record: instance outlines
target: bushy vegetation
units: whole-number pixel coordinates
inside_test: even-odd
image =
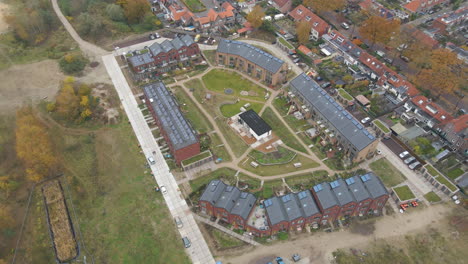
[[[85,67],[87,63],[87,59],[80,53],[69,53],[62,57],[59,61],[59,65],[62,71],[66,74],[70,74],[72,75],[77,74],[82,72],[82,71]]]

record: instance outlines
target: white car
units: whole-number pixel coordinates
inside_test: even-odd
[[[417,161],[412,163],[409,165],[409,167],[412,171],[413,170],[421,164],[419,161]]]
[[[166,195],[167,194],[167,190],[165,186],[161,185],[163,186],[160,186],[160,190],[163,195]]]
[[[365,124],[370,121],[370,117],[367,117],[361,120],[362,125],[363,124]]]
[[[183,227],[183,224],[180,218],[181,217],[176,217],[174,218],[177,228],[179,228],[179,229]]]
[[[401,153],[400,152],[399,157],[403,159],[404,158],[408,155],[409,155],[409,152],[407,151],[405,151]]]
[[[405,164],[409,164],[412,163],[415,159],[416,161],[415,157],[411,156],[406,159],[404,161]]]

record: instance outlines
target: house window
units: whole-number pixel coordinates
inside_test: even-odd
[[[334,32],[331,32],[330,35],[333,39],[336,35]]]
[[[343,42],[345,40],[343,38],[339,37],[336,39],[340,42]]]
[[[298,224],[302,224],[304,221],[305,220],[300,220],[299,219]]]
[[[319,23],[318,22],[314,22],[313,26],[316,27],[317,27]]]
[[[297,12],[298,14],[302,14],[303,10],[302,12],[302,9],[298,9]]]
[[[305,20],[308,21],[310,21],[311,17],[310,16],[306,16]]]

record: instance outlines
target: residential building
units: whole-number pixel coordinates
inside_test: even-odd
[[[240,191],[237,187],[227,185],[219,180],[212,180],[207,186],[199,200],[199,206],[202,213],[219,218],[225,222],[231,224],[237,228],[245,229],[247,225],[247,220],[253,209],[256,203],[256,197],[249,193]]]
[[[189,35],[183,35],[185,36],[175,38],[171,40],[166,40],[161,43],[155,42],[150,46],[142,50],[131,53],[128,54],[132,55],[126,57],[133,74],[136,79],[151,78],[155,78],[161,74],[177,68],[181,65],[185,66],[200,59],[200,51],[198,46]]]
[[[357,205],[356,199],[348,189],[348,187],[346,183],[343,179],[339,179],[330,183],[330,185],[331,189],[335,196],[340,206],[340,210],[338,214],[338,217],[353,216]]]
[[[316,41],[323,35],[327,33],[329,29],[331,29],[330,25],[309,9],[302,5],[299,5],[288,14],[297,22],[305,21],[311,25],[311,30],[310,39]]]
[[[197,133],[195,131],[189,122],[185,118],[182,113],[177,102],[173,96],[166,88],[162,82],[157,82],[155,83],[147,84],[143,86],[146,104],[151,113],[154,118],[155,122],[160,129],[161,134],[165,140],[172,155],[174,156],[176,163],[180,165],[182,161],[187,159],[200,153],[200,145]]]
[[[416,122],[421,122],[425,124],[430,128],[435,128],[437,124],[443,125],[454,119],[450,114],[441,107],[433,102],[429,99],[422,95],[417,95],[410,100],[405,103],[404,107],[406,111],[402,114],[402,118],[406,119],[408,121],[413,120]]]
[[[319,209],[322,214],[321,223],[319,224],[323,225],[329,222],[334,222],[338,218],[341,208],[339,203],[331,187],[328,183],[321,183],[314,186],[312,190],[312,194],[314,197],[316,202]]]
[[[257,140],[262,140],[267,138],[271,136],[272,129],[254,110],[250,109],[250,110],[244,112],[239,115],[239,123],[244,126],[244,130],[249,137],[253,137]]]
[[[359,61],[357,60],[364,51],[343,35],[336,30],[332,30],[327,34],[323,35],[323,40],[329,45],[321,47],[326,50],[328,46],[328,51],[321,51],[328,56],[331,55],[330,49],[334,50],[333,53],[336,52],[341,55],[344,59],[344,63],[347,65],[357,65]]]
[[[464,63],[468,64],[468,51],[464,50],[464,49],[457,46],[453,43],[450,42],[446,44],[446,48],[450,50],[456,54],[458,59],[462,60]]]
[[[292,8],[292,0],[273,0],[273,6],[281,12],[281,13],[285,14],[289,12]]]
[[[388,20],[394,19],[395,17],[394,10],[390,10],[386,8],[381,4],[378,2],[374,0],[366,0],[362,1],[358,4],[361,10],[363,10],[371,13],[371,14],[379,16],[384,18]],[[402,14],[397,14],[400,15],[397,17],[404,19],[408,17]]]
[[[433,21],[432,26],[433,28],[437,28],[441,34],[448,34],[448,33],[453,31],[452,28],[455,29],[461,29],[460,25],[465,23],[468,19],[468,7],[463,7],[459,9],[448,14],[442,16],[438,18]]]
[[[447,145],[449,146],[451,150],[459,153],[465,157],[468,157],[468,114],[463,115],[458,117],[454,119],[449,121],[445,124],[439,126],[438,129],[440,132],[440,136],[445,140]]]
[[[362,216],[368,213],[373,200],[372,196],[368,191],[361,179],[357,176],[353,176],[346,179],[345,182],[356,203],[356,207],[354,211],[353,215],[357,215]]]
[[[439,47],[439,42],[431,36],[422,31],[414,26],[407,24],[402,27],[402,31],[411,36],[414,40],[414,41],[420,45],[423,45],[431,49],[435,49]]]
[[[312,118],[328,129],[327,140],[334,141],[342,148],[345,155],[353,162],[359,162],[375,154],[376,147],[379,141],[346,110],[313,80],[303,73],[290,82],[291,92],[288,96],[297,106],[307,118]]]
[[[424,13],[428,11],[435,6],[449,1],[447,0],[413,0],[403,6],[406,9],[412,13]]]
[[[389,197],[389,193],[380,179],[372,172],[367,173],[367,174],[359,176],[361,181],[370,195],[372,199],[372,201],[367,211],[376,214],[382,210],[386,203]],[[363,207],[367,208],[365,203],[363,203]]]
[[[219,42],[216,54],[216,62],[220,65],[232,67],[252,77],[253,78],[264,82],[271,87],[280,85],[286,81],[288,71],[288,67],[286,63],[280,59],[273,56],[253,46],[242,42],[224,39]]]

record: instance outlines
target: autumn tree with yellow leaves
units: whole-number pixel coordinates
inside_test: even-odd
[[[265,13],[263,11],[261,6],[258,5],[257,4],[247,16],[247,21],[255,28],[259,28],[263,23],[263,18],[265,17]]]
[[[308,42],[309,40],[311,28],[311,25],[306,21],[301,21],[297,23],[296,30],[298,41],[300,44],[304,44]]]
[[[400,32],[400,20],[388,20],[382,17],[378,16],[372,16],[363,22],[361,27],[359,28],[359,32],[362,37],[370,41],[373,45],[376,43],[385,44],[389,43],[392,38]]]
[[[16,137],[16,153],[18,158],[23,162],[27,178],[32,181],[38,182],[51,175],[56,167],[57,162],[53,152],[52,144],[46,129],[42,123],[35,116],[31,107],[25,107],[17,111],[16,118],[16,129],[15,133]]]
[[[312,8],[316,13],[321,14],[324,12],[336,10],[340,10],[344,8],[346,4],[346,0],[325,0],[327,1],[321,0],[304,0],[303,4],[307,7]]]

